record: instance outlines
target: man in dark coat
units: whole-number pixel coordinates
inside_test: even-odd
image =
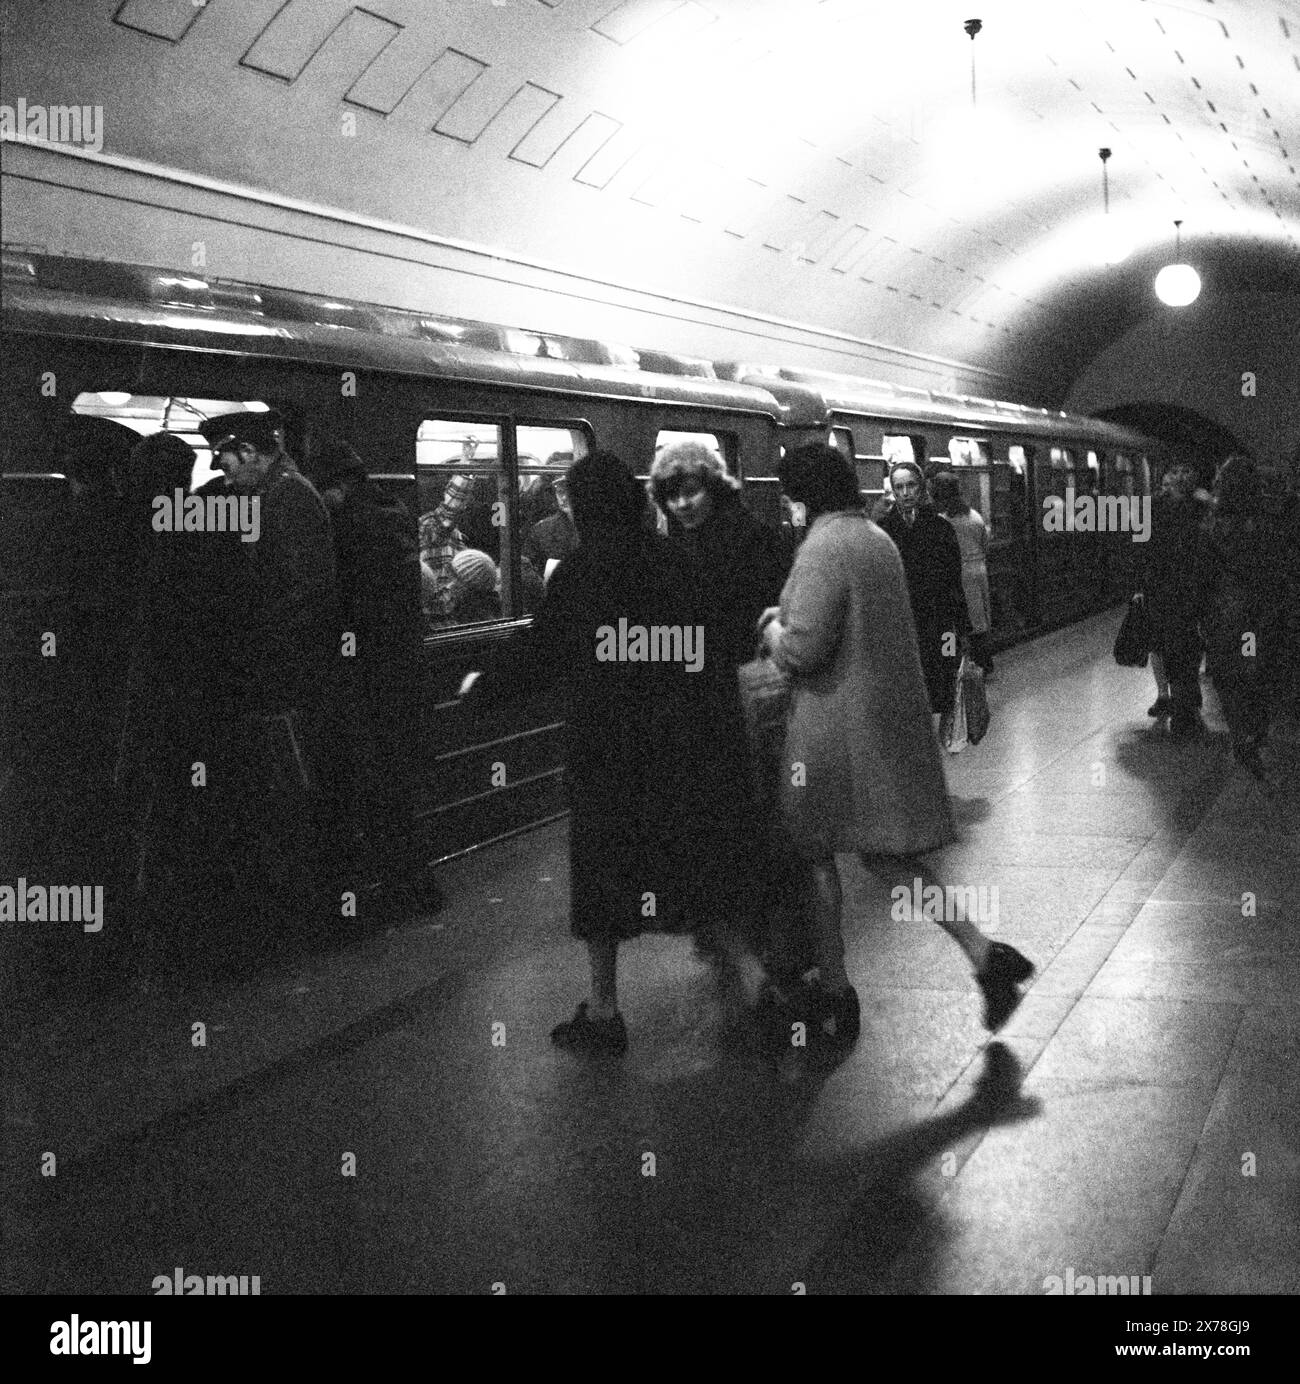
[[[1174,466],[1167,475],[1170,490],[1154,501],[1149,542],[1137,546],[1138,577],[1152,638],[1152,652],[1162,657],[1170,691],[1167,709],[1156,704],[1157,715],[1164,708],[1171,715],[1170,736],[1174,740],[1192,739],[1204,729],[1199,715],[1202,702],[1199,680],[1201,643],[1196,623],[1200,613],[1193,578],[1201,530],[1207,518],[1206,506],[1192,495],[1195,477],[1191,466]]]
[[[348,720],[340,750],[346,755],[340,806],[344,821],[364,837],[367,870],[380,881],[385,903],[397,913],[419,906],[431,911],[442,904],[435,882],[424,878],[415,828],[415,750],[420,728],[423,629],[419,546],[416,520],[404,504],[368,478],[366,464],[348,444],[336,441],[322,446],[311,473],[332,516],[340,602],[339,648],[349,636],[353,672]],[[346,828],[339,836],[346,843],[352,832]]]
[[[645,492],[612,453],[596,452],[574,464],[569,479],[581,545],[554,573],[545,604],[529,631],[512,643],[475,684],[464,689],[470,704],[510,700],[537,683],[563,682],[566,695],[566,781],[570,799],[571,928],[587,945],[592,977],[591,999],[551,1034],[561,1046],[622,1052],[628,1040],[616,998],[617,944],[646,930],[678,931],[698,925],[729,903],[743,825],[738,816],[736,787],[747,775],[744,733],[732,667],[712,653],[719,630],[700,594],[699,574],[687,554],[644,528]],[[649,658],[645,632],[680,630],[680,656]]]
[[[274,911],[309,905],[319,871],[313,857],[327,828],[332,793],[328,770],[338,757],[331,744],[340,664],[333,541],[326,505],[286,451],[279,419],[255,412],[239,412],[208,419],[201,427],[230,491],[253,504],[256,538],[247,544],[257,595],[258,626],[264,648],[259,680],[243,710],[249,750],[239,758],[248,786],[272,782],[280,808],[263,813],[247,844],[252,871],[265,882]]]
[[[961,576],[961,552],[954,529],[925,501],[926,481],[920,466],[912,462],[896,462],[889,471],[894,503],[876,522],[894,542],[902,558],[924,675],[932,713],[944,713],[952,705],[962,640],[968,635],[970,623]]]
[[[1266,778],[1260,752],[1266,741],[1272,700],[1271,676],[1283,627],[1277,596],[1288,561],[1281,547],[1282,534],[1265,507],[1258,470],[1249,458],[1234,455],[1226,460],[1215,477],[1215,509],[1212,521],[1203,535],[1194,574],[1196,598],[1202,617],[1208,668],[1227,723],[1234,756],[1256,779]]]

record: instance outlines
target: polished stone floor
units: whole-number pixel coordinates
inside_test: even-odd
[[[958,949],[931,923],[889,920],[889,886],[846,859],[849,970],[863,997],[863,1035],[838,1065],[761,1058],[730,996],[684,940],[646,937],[625,949],[620,988],[632,1044],[624,1059],[582,1060],[551,1048],[546,1033],[584,991],[585,955],[567,936],[564,822],[447,864],[441,877],[449,904],[436,918],[260,965],[228,963],[220,937],[178,962],[120,960],[122,969],[21,996],[11,1010],[5,1162],[12,1212],[3,1285],[8,1291],[147,1291],[158,1274],[257,1274],[266,1293],[658,1293],[883,1293],[1042,1294],[1054,1275],[1149,1275],[1154,1294],[1300,1292],[1300,739],[1282,726],[1268,792],[1233,765],[1207,683],[1207,741],[1171,746],[1144,713],[1154,693],[1147,672],[1117,669],[1109,653],[1119,614],[1108,614],[1002,655],[989,692],[994,722],[986,740],[945,763],[964,838],[933,861],[946,882],[998,891],[993,929],[1039,965],[1023,1006],[995,1043],[981,1028],[978,997]]]

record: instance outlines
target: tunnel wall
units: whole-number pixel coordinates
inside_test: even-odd
[[[1128,331],[1092,361],[1072,385],[1063,408],[1088,414],[1127,404],[1148,403],[1172,404],[1207,416],[1241,439],[1262,462],[1298,464],[1294,453],[1300,445],[1300,296],[1269,293],[1208,295],[1187,309],[1169,309]],[[1243,376],[1253,375],[1253,395]]]

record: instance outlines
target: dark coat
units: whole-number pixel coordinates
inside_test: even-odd
[[[1137,580],[1145,598],[1153,652],[1176,657],[1190,644],[1198,649],[1196,623],[1200,613],[1198,592],[1194,579],[1201,533],[1207,518],[1206,505],[1191,497],[1161,496],[1153,502],[1151,534],[1146,544],[1137,544]]]
[[[756,624],[764,609],[777,605],[791,562],[779,534],[760,523],[745,507],[737,493],[728,490],[715,494],[713,513],[705,523],[693,530],[686,530],[670,515],[669,535],[678,538],[697,560],[709,586],[709,594],[717,604],[722,636],[720,652],[734,667],[754,658],[757,643]]]
[[[562,560],[576,550],[578,543],[576,528],[571,517],[562,511],[557,511],[535,523],[529,531],[524,542],[523,555],[530,563],[537,574],[544,578],[546,562],[551,559]]]
[[[894,542],[902,559],[924,677],[932,712],[944,712],[951,704],[960,654],[944,654],[945,643],[949,635],[960,637],[969,633],[970,625],[962,579],[960,546],[953,528],[931,506],[920,506],[915,521],[909,526],[897,506],[890,509],[876,522]]]
[[[643,931],[677,931],[719,920],[719,911],[733,908],[742,882],[748,817],[746,748],[733,668],[714,651],[725,644],[717,617],[705,601],[701,574],[689,555],[671,542],[643,532],[600,528],[583,533],[582,544],[556,571],[536,622],[495,659],[466,700],[468,705],[514,701],[535,685],[562,684],[564,693],[566,785],[570,802],[571,927],[576,937],[631,936]],[[611,661],[597,657],[602,628],[617,629],[621,619],[628,626],[703,626],[705,654],[700,672],[688,672],[683,662]]]
[[[1263,736],[1267,724],[1274,669],[1282,631],[1278,591],[1284,567],[1279,531],[1263,514],[1218,514],[1202,536],[1194,572],[1195,598],[1199,605],[1208,667],[1234,742]]]
[[[322,499],[288,457],[276,461],[259,486],[261,531],[257,542],[251,543],[253,568],[261,588],[261,604],[268,636],[275,644],[275,653],[261,688],[261,700],[268,711],[308,705],[320,699],[322,681],[337,672],[340,650],[334,641],[338,615],[333,544],[329,516]]]
[[[418,698],[423,629],[419,551],[416,521],[406,506],[367,478],[350,487],[341,507],[332,515],[341,628],[357,636],[356,665],[360,675],[358,692],[371,703],[399,704],[409,712]]]

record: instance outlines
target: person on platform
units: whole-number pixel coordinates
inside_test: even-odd
[[[382,912],[389,915],[436,910],[443,902],[435,881],[424,872],[416,830],[415,746],[420,735],[423,640],[420,561],[416,520],[404,504],[369,478],[365,462],[347,442],[325,442],[314,460],[312,477],[331,514],[340,600],[340,639],[351,633],[351,704],[339,746],[345,757],[340,807],[343,819],[362,841],[361,865],[369,877],[379,881]],[[345,830],[338,835],[353,840],[353,831]]]
[[[952,705],[961,647],[970,625],[962,579],[961,549],[954,528],[940,517],[927,501],[927,482],[920,465],[910,461],[897,461],[891,466],[889,478],[894,500],[879,520],[879,527],[892,539],[902,559],[931,711],[938,716]]]
[[[969,620],[971,655],[987,676],[993,669],[993,659],[988,647],[992,622],[991,597],[987,563],[989,532],[982,515],[965,500],[957,477],[949,472],[939,472],[931,483],[936,511],[951,524],[957,536],[961,554],[961,576]]]
[[[616,454],[598,450],[576,462],[568,476],[580,545],[553,573],[545,603],[531,627],[509,644],[484,673],[469,675],[462,692],[468,709],[511,702],[538,685],[561,684],[564,689],[566,782],[572,810],[569,829],[571,930],[588,948],[591,994],[551,1035],[555,1044],[569,1048],[618,1053],[627,1047],[627,1030],[618,1006],[617,959],[619,943],[646,931],[685,932],[733,908],[744,860],[744,827],[735,786],[747,776],[743,722],[731,667],[712,653],[719,630],[701,590],[700,574],[689,554],[645,529],[646,493]],[[677,657],[650,658],[648,641],[678,630]]]
[[[775,660],[793,676],[793,696],[785,745],[782,802],[788,828],[815,874],[816,900],[810,925],[818,973],[801,995],[776,994],[774,1008],[780,1029],[802,1016],[810,1031],[839,1042],[855,1040],[860,1026],[859,1001],[845,968],[837,852],[857,852],[867,868],[910,889],[915,879],[932,888],[935,877],[920,857],[955,840],[956,832],[929,713],[930,709],[904,568],[897,548],[866,514],[851,464],[833,447],[815,442],[797,448],[779,463],[781,485],[791,500],[805,506],[810,525],[776,609],[764,613],[764,641]],[[1034,966],[1012,946],[988,939],[971,919],[945,916],[933,917],[966,953],[985,999],[985,1026],[998,1030],[1021,1001],[1018,986],[1030,977]]]
[[[1257,780],[1267,777],[1261,756],[1268,732],[1271,699],[1270,676],[1281,635],[1281,617],[1276,592],[1289,557],[1281,551],[1281,535],[1265,507],[1257,467],[1248,457],[1233,455],[1221,465],[1214,482],[1214,514],[1201,540],[1193,580],[1207,655],[1207,666],[1226,719],[1233,755]]]
[[[1150,539],[1138,547],[1138,596],[1145,604],[1153,661],[1159,658],[1158,678],[1162,677],[1166,688],[1149,712],[1158,718],[1171,717],[1170,738],[1176,741],[1193,739],[1205,730],[1200,715],[1202,700],[1199,677],[1202,647],[1197,625],[1199,615],[1198,594],[1193,581],[1201,533],[1208,516],[1206,506],[1193,495],[1195,477],[1191,466],[1182,463],[1167,470],[1153,508]]]
[[[259,680],[243,710],[246,740],[240,758],[246,778],[245,806],[262,806],[262,830],[253,846],[268,893],[296,911],[311,903],[320,874],[313,857],[328,834],[329,806],[333,796],[328,774],[338,758],[331,744],[339,672],[337,587],[331,526],[325,503],[283,447],[283,432],[267,414],[236,412],[208,419],[200,426],[229,490],[258,504],[258,537],[246,545],[258,593],[258,622],[264,649]],[[277,793],[288,806],[275,813],[271,807]],[[257,792],[267,774],[274,791]]]

